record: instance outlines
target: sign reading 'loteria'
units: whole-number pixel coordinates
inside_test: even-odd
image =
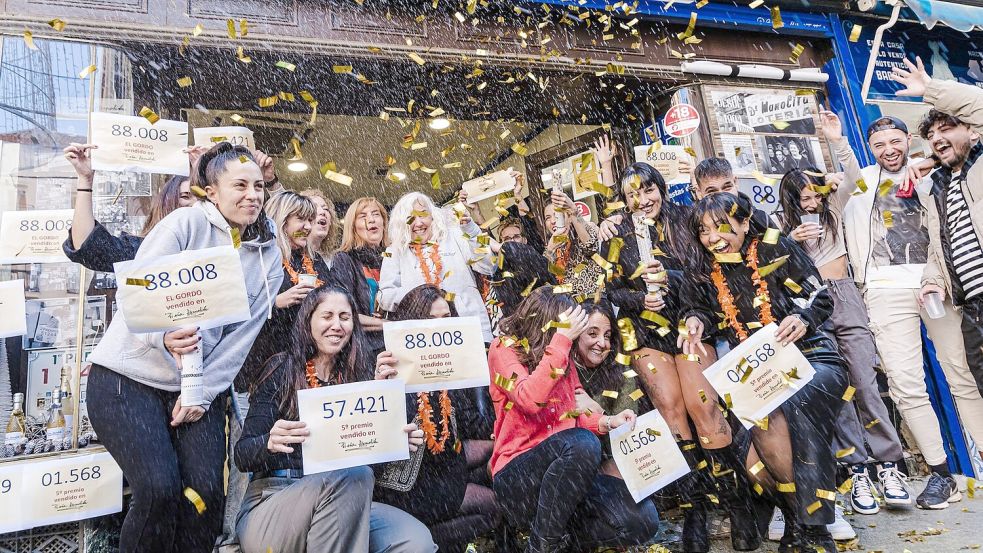
[[[360,382],[307,389],[298,391],[298,406],[299,420],[307,423],[310,434],[302,448],[304,474],[310,474],[409,458],[408,438],[402,428],[406,420],[405,384],[398,380]]]
[[[141,333],[166,331],[184,327],[210,328],[247,320],[250,315],[242,268],[238,252],[231,245],[194,250],[188,250],[175,254],[149,259],[140,259],[113,264],[119,285],[117,298],[127,326],[131,332]]]
[[[666,422],[656,409],[638,417],[634,428],[629,429],[627,425],[613,429],[609,435],[613,457],[625,483],[636,503],[641,501],[689,472],[690,469],[677,444]]]
[[[65,263],[69,261],[62,250],[62,244],[68,235],[74,212],[70,209],[57,210],[11,211],[4,212],[0,221],[0,264],[43,263]]]
[[[705,376],[719,395],[748,429],[761,421],[811,381],[815,373],[814,369],[795,344],[784,346],[775,338],[776,324],[771,323],[758,331],[704,371]]]
[[[75,521],[120,512],[122,508],[122,472],[108,452],[90,455],[66,456],[45,460],[33,460],[21,463],[10,463],[0,467],[0,505],[4,506],[0,511],[0,534],[18,531],[40,526]]]
[[[397,359],[397,378],[406,382],[406,391],[409,393],[488,386],[490,379],[480,322],[477,317],[454,317],[448,318],[390,322],[382,327],[386,347]]]
[[[119,171],[130,171],[144,173],[157,173],[188,176],[190,171],[188,154],[184,151],[188,144],[188,126],[185,122],[161,119],[152,124],[148,118],[95,112],[91,114],[91,142],[99,147],[92,151],[92,166],[94,170]]]

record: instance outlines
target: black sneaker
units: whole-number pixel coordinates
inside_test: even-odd
[[[956,502],[961,500],[962,496],[957,484],[953,476],[944,476],[937,473],[932,473],[924,489],[918,497],[916,501],[918,507],[922,509],[944,509],[948,507],[950,502]]]

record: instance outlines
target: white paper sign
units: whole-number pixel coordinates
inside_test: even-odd
[[[298,391],[298,404],[299,420],[307,423],[310,434],[302,448],[304,474],[310,474],[376,463],[409,459],[408,436],[401,430],[407,421],[404,382],[397,380],[360,382],[307,389]]]
[[[47,460],[37,459],[0,465],[0,505],[4,506],[0,511],[0,534],[29,529],[34,527],[75,521],[120,512],[122,508],[122,471],[108,452],[94,454],[63,456]]]
[[[194,250],[188,250],[175,254],[149,259],[134,260],[113,264],[119,285],[116,297],[129,331],[139,333],[166,331],[184,327],[210,328],[248,320],[250,313],[242,267],[238,253],[232,245]]]
[[[201,145],[210,147],[223,141],[228,142],[234,146],[246,146],[251,150],[255,150],[253,131],[245,127],[239,126],[228,126],[224,127],[198,127],[193,130],[194,141],[195,145]]]
[[[692,156],[686,152],[684,146],[672,145],[651,145],[635,146],[634,153],[636,162],[644,162],[648,163],[658,170],[668,184],[689,182],[690,178],[689,174],[680,172],[680,160],[687,160],[693,163]]]
[[[23,280],[13,280],[0,283],[0,312],[2,316],[0,320],[0,338],[5,338],[13,336],[21,336],[26,334],[26,304]]]
[[[0,222],[0,264],[39,263],[65,263],[69,261],[63,252],[62,245],[68,234],[74,213],[72,209],[55,210],[5,211]]]
[[[496,196],[503,193],[510,193],[514,191],[516,181],[507,171],[502,170],[467,181],[462,184],[462,188],[468,195],[468,203],[472,205],[482,200]]]
[[[609,435],[613,458],[636,504],[689,472],[690,469],[677,444],[666,422],[656,409],[638,417],[632,430],[626,425],[613,429]]]
[[[477,317],[452,317],[448,318],[389,322],[382,326],[386,348],[397,358],[397,378],[405,381],[407,393],[469,388],[489,385],[490,379],[480,322]]]
[[[91,143],[100,146],[92,151],[92,166],[94,170],[120,171],[130,171],[142,173],[157,173],[188,176],[190,171],[189,156],[184,150],[188,145],[188,126],[185,122],[161,119],[152,125],[147,118],[140,116],[128,116],[94,111],[91,115]]]
[[[775,339],[776,323],[771,323],[758,331],[704,371],[706,377],[721,398],[730,403],[731,409],[747,429],[762,420],[812,380],[816,371],[794,343],[784,347]]]

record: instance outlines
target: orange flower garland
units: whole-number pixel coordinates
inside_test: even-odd
[[[299,283],[299,273],[293,269],[288,260],[284,259],[282,262],[284,268],[288,274],[292,283],[295,285]],[[312,259],[305,253],[302,260],[302,267],[306,275],[307,274],[317,275],[317,272],[313,265]],[[321,286],[324,282],[317,278],[315,286]]]
[[[571,254],[572,246],[571,240],[567,240],[565,244],[557,251],[556,264],[555,262],[556,267],[562,270],[562,274],[554,274],[558,284],[562,285],[566,276],[566,271]]]
[[[724,315],[725,322],[731,327],[742,342],[750,336],[738,318],[739,314],[734,298],[730,290],[719,263],[714,260],[711,279],[717,290],[717,297]],[[763,325],[767,325],[775,321],[771,309],[770,297],[766,281],[760,276],[758,255],[757,251],[758,245],[758,240],[754,239],[749,247],[748,254],[747,266],[752,272],[751,278],[758,292],[759,310],[759,320]]]
[[[446,443],[450,435],[450,418],[452,406],[448,391],[444,390],[440,392],[439,402],[441,410],[441,429],[439,441],[437,437],[437,428],[433,419],[433,409],[430,403],[429,393],[425,392],[418,393],[418,414],[421,421],[420,426],[424,433],[428,449],[435,455],[442,453],[445,449]]]
[[[320,388],[320,381],[316,373],[315,366],[313,360],[309,360],[306,365],[306,376],[309,388]]]
[[[434,267],[434,273],[431,274],[429,265],[424,258],[423,252],[424,244],[410,244],[419,262],[421,271],[427,284],[431,284],[440,287],[443,279],[443,268],[442,261],[439,254],[439,245],[430,243],[431,247],[429,257]]]

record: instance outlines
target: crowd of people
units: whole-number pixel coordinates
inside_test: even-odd
[[[854,536],[836,504],[836,489],[856,513],[874,515],[882,506],[942,509],[960,498],[924,381],[920,328],[925,323],[965,428],[978,444],[983,444],[983,180],[978,129],[983,128],[983,93],[970,86],[930,79],[919,62],[894,72],[906,90],[934,105],[918,129],[934,155],[910,160],[911,135],[903,121],[887,116],[873,122],[865,134],[877,164],[862,169],[835,113],[821,112],[821,128],[844,170],[839,176],[797,165],[780,180],[780,209],[769,215],[751,204],[724,158],[706,158],[691,168],[693,206],[672,203],[662,174],[644,162],[615,173],[618,146],[604,138],[594,145],[614,211],[598,225],[578,215],[570,198],[556,188],[545,197],[545,232],[540,235],[520,172],[507,216],[491,226],[463,192],[446,208],[422,193],[407,193],[389,210],[374,197],[352,201],[341,221],[325,193],[283,189],[268,155],[225,143],[190,150],[191,178],[174,177],[162,188],[142,235],[113,236],[92,217],[90,151],[98,145],[74,144],[64,152],[79,174],[75,220],[63,248],[73,261],[106,272],[113,263],[238,242],[251,318],[231,326],[133,334],[118,313],[91,356],[87,403],[92,424],[126,477],[133,494],[120,537],[121,551],[210,552],[222,531],[229,394],[247,393],[249,408],[230,458],[250,480],[234,526],[241,551],[462,551],[480,535],[491,536],[499,551],[516,551],[516,535],[527,535],[529,553],[575,551],[658,543],[661,518],[653,496],[636,503],[623,482],[605,435],[657,408],[691,469],[665,493],[684,514],[681,548],[688,553],[709,551],[709,515],[719,509],[729,514],[732,547],[755,551],[766,537],[779,541],[779,551],[836,551],[835,539]],[[459,316],[479,318],[490,370],[489,387],[407,394],[404,427],[412,462],[304,474],[302,451],[310,430],[298,419],[297,390],[396,377],[396,357],[387,350],[382,330],[388,322]],[[773,322],[777,341],[798,346],[816,375],[767,418],[745,429],[702,373],[722,355]],[[932,474],[916,497],[907,482],[901,441],[878,390],[875,366],[885,371],[890,394]],[[180,355],[200,349],[204,356],[204,405],[186,406],[180,402]],[[838,463],[850,471],[848,485],[837,481]]]

